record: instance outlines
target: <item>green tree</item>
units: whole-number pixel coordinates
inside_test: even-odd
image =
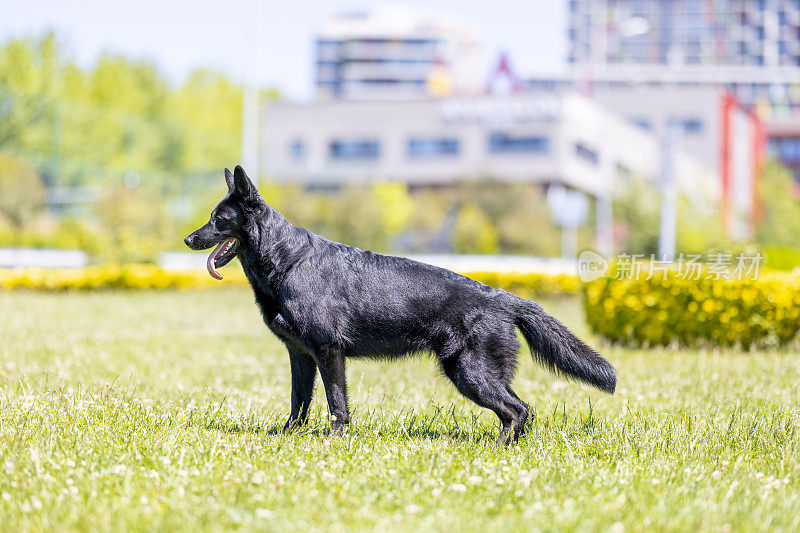
[[[627,180],[622,180],[617,186],[618,192],[613,201],[613,214],[617,244],[622,251],[634,254],[650,254],[657,253],[658,249],[661,197],[653,185],[641,177],[633,177]]]
[[[31,222],[44,203],[45,191],[39,175],[35,168],[25,162],[5,156],[0,156],[0,215],[7,220],[12,226],[18,230],[23,228]]]
[[[405,184],[399,183],[377,183],[370,188],[381,215],[380,219],[383,230],[387,236],[396,235],[407,227],[414,210],[413,200],[408,192],[408,188]]]
[[[179,88],[174,90],[152,62],[106,53],[89,69],[82,69],[63,54],[61,45],[53,32],[37,38],[12,39],[0,47],[0,149],[7,153],[23,155],[41,167],[57,172],[65,184],[104,180],[108,175],[118,175],[134,169],[144,176],[153,173],[183,175],[216,171],[236,161],[240,153],[241,108],[242,88],[218,72],[200,70],[193,72]],[[265,91],[262,98],[276,98],[275,91]]]
[[[483,213],[479,207],[473,204],[466,204],[460,209],[453,234],[453,250],[458,253],[466,253],[489,254],[498,252],[498,235],[489,218]]]
[[[238,160],[241,148],[242,94],[242,87],[233,83],[222,73],[199,68],[191,73],[180,88],[169,95],[169,105],[166,116],[183,134],[183,149],[180,155],[179,167],[190,171],[220,169],[230,165]]]
[[[791,174],[786,168],[776,162],[772,162],[766,166],[759,176],[758,191],[761,217],[757,225],[756,236],[758,243],[764,246],[792,247],[797,248],[800,244],[800,203],[798,199],[798,186]]]
[[[132,188],[120,183],[106,188],[94,206],[95,213],[104,230],[100,237],[105,240],[99,251],[99,260],[123,263],[134,262],[151,262],[156,260],[158,253],[168,247],[170,239],[176,239],[173,225],[167,220],[163,201],[157,191],[143,187]]]
[[[0,51],[0,148],[7,152],[18,154],[47,156],[52,150],[52,141],[53,119],[55,115],[54,98],[59,86],[61,60],[56,39],[54,33],[48,33],[38,39],[11,39]]]

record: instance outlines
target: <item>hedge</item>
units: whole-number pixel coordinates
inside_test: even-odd
[[[209,288],[247,284],[241,270],[236,274],[227,273],[224,284],[211,278],[205,271],[166,271],[155,265],[132,264],[130,265],[113,265],[93,266],[82,268],[44,268],[0,269],[0,289],[62,290],[131,289],[182,289]]]
[[[490,286],[506,290],[524,298],[531,299],[543,296],[547,297],[567,295],[576,295],[580,293],[581,281],[577,275],[559,274],[487,272],[483,271],[480,272],[465,272],[464,275]]]
[[[787,343],[795,337],[800,329],[800,276],[787,273],[764,273],[756,280],[717,280],[713,279],[687,280],[671,275],[665,279],[637,280],[602,278],[585,285],[583,291],[584,308],[588,323],[598,333],[610,340],[641,345],[666,345],[675,342],[686,345],[701,344],[705,342],[722,345],[740,344],[746,347],[758,342],[772,342]]]
[[[223,273],[225,279],[221,281],[214,280],[204,270],[192,271],[166,271],[154,265],[107,265],[73,269],[0,269],[0,289],[61,290],[132,289],[206,289],[248,285],[241,268],[228,268]],[[472,272],[464,274],[488,285],[502,288],[526,298],[572,294],[578,294],[580,289],[578,276],[560,275],[481,272]]]
[[[481,272],[468,272],[464,274],[490,286],[499,287],[529,299],[583,293],[583,302],[588,324],[598,333],[610,340],[640,345],[694,344],[708,342],[724,345],[739,344],[745,345],[772,340],[785,343],[795,338],[800,330],[800,276],[788,273],[763,273],[758,280],[686,280],[671,275],[666,279],[636,280],[604,278],[582,285],[578,277],[564,274],[536,274]],[[247,286],[247,282],[240,268],[225,269],[225,281],[214,280],[204,271],[167,271],[153,265],[106,265],[74,269],[0,269],[0,289],[59,290],[136,289],[209,289]]]

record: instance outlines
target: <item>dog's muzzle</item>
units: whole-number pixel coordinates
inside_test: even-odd
[[[239,243],[237,239],[233,238],[229,238],[219,243],[209,256],[207,260],[207,270],[212,277],[219,280],[224,278],[217,272],[217,268],[221,268],[230,262],[237,254]]]

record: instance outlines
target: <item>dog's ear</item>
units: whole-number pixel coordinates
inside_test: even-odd
[[[245,199],[254,199],[258,197],[258,193],[257,189],[246,174],[243,168],[239,165],[237,165],[234,170],[233,180],[234,186],[234,190]]]
[[[229,193],[233,191],[234,189],[234,177],[232,173],[230,172],[228,168],[225,168],[224,171],[225,179],[228,187],[228,191]]]

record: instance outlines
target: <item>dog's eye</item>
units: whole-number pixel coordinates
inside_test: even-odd
[[[228,220],[222,218],[216,217],[214,220],[214,226],[218,229],[222,229],[230,225]]]

